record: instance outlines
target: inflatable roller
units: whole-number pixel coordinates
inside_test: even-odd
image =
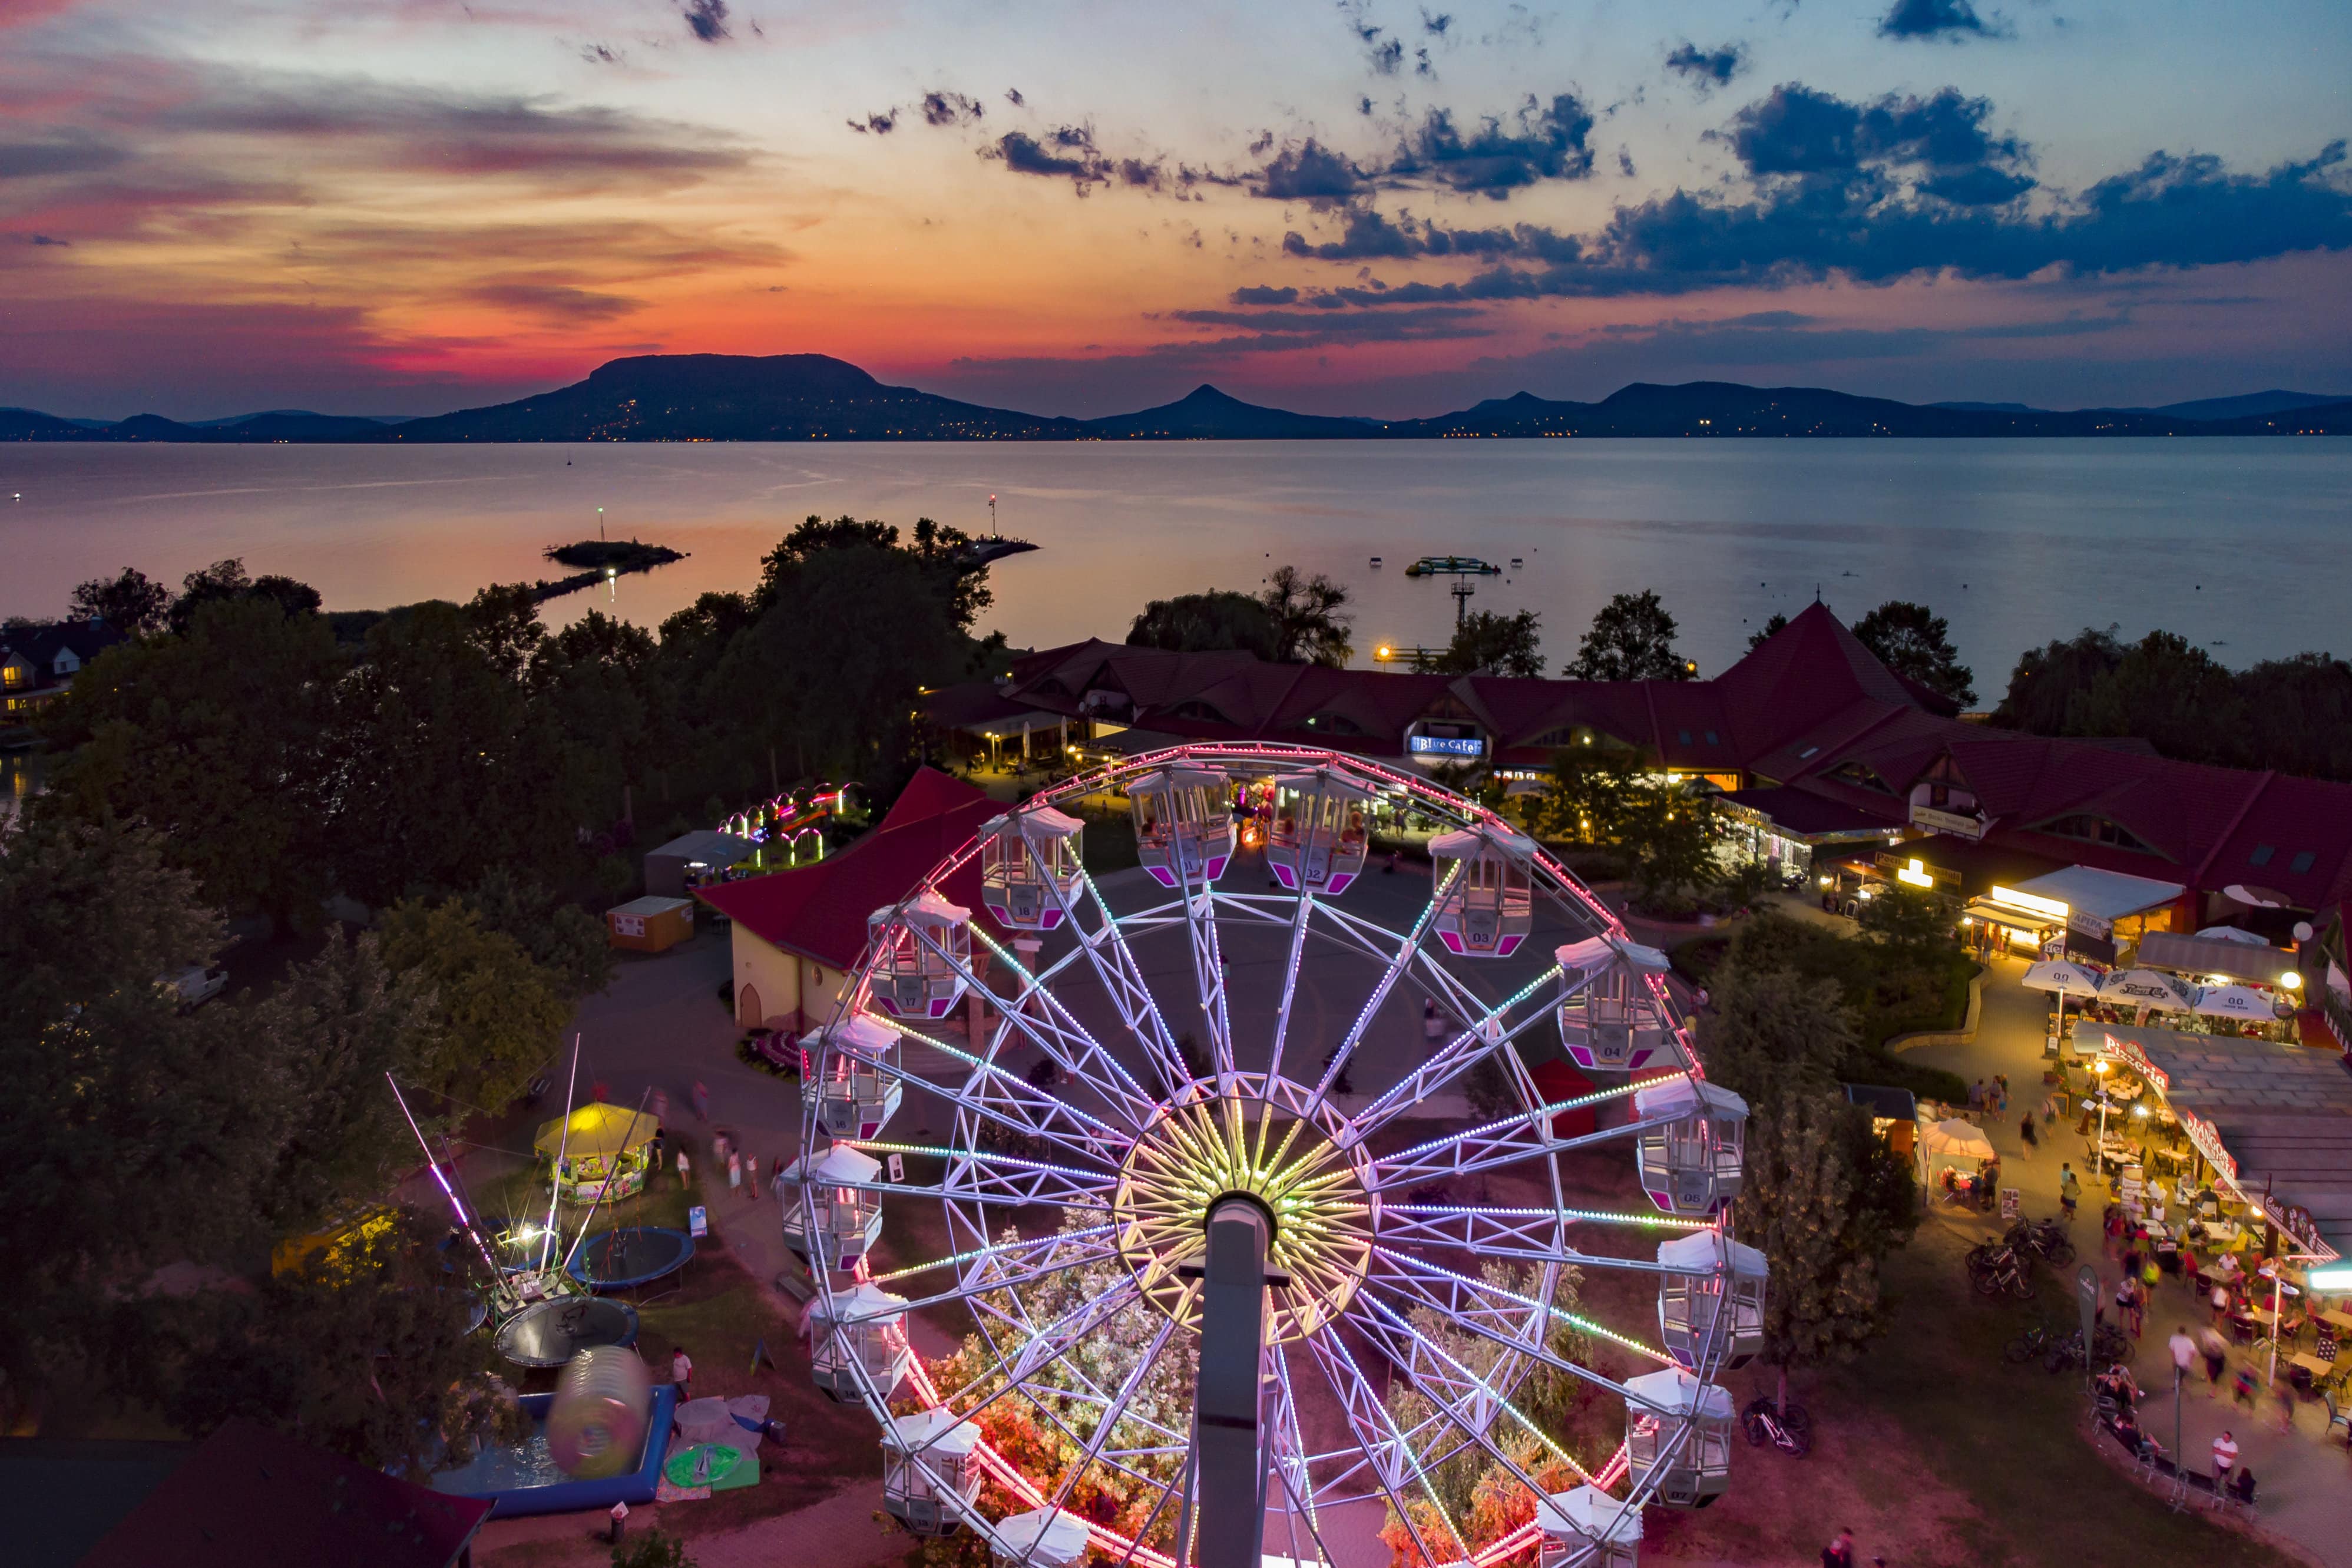
[[[611,1345],[583,1349],[565,1365],[545,1423],[545,1433],[553,1462],[565,1475],[581,1479],[606,1479],[637,1468],[645,1446],[652,1393],[650,1378],[644,1363],[633,1350]]]

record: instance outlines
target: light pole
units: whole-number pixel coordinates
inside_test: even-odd
[[[2103,1058],[2094,1063],[2095,1073],[2097,1077],[2097,1092],[2100,1112],[2097,1147],[2095,1157],[2099,1163],[2100,1174],[2104,1177],[2105,1149],[2105,1132],[2109,1099],[2105,1087],[2105,1077],[2110,1069],[2110,1064]]]

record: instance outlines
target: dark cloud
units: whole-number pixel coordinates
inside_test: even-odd
[[[1285,235],[1283,249],[1287,256],[1337,261],[1455,256],[1493,258],[1523,257],[1555,262],[1575,260],[1581,253],[1579,240],[1547,227],[1524,224],[1507,228],[1464,229],[1417,220],[1408,213],[1392,219],[1366,205],[1347,208],[1339,238],[1313,244],[1295,231]]]
[[[925,122],[935,127],[940,127],[976,123],[983,118],[985,109],[978,100],[954,91],[937,89],[924,93],[919,106]]]
[[[1945,174],[1994,168],[2012,171],[2029,159],[2028,148],[2013,138],[1994,135],[1986,128],[1993,109],[1989,100],[1967,98],[1949,86],[1925,99],[1890,94],[1870,102],[1856,103],[1788,82],[1734,115],[1727,135],[1733,150],[1754,175],[1804,174],[1848,175],[1885,165],[1921,164]]]
[[[1370,182],[1350,160],[1324,147],[1311,137],[1301,143],[1286,146],[1258,173],[1257,194],[1267,198],[1326,204],[1342,201],[1368,189]]]
[[[1746,64],[1746,50],[1740,44],[1727,44],[1704,50],[1686,40],[1667,54],[1664,63],[1668,71],[1683,76],[1698,87],[1702,93],[1730,83]]]
[[[1619,171],[1622,176],[1631,178],[1636,175],[1636,168],[1628,148],[1622,144],[1617,152],[1617,160]]]
[[[1955,40],[1968,36],[2001,37],[2004,30],[1979,16],[1970,0],[1895,0],[1880,21],[1877,29],[1879,36],[1898,39],[1943,38]]]
[[[1531,96],[1510,118],[1488,117],[1467,133],[1458,128],[1451,110],[1430,109],[1420,127],[1407,138],[1387,173],[1392,177],[1425,177],[1454,189],[1504,200],[1514,191],[1548,179],[1580,180],[1591,172],[1593,153],[1587,141],[1596,121],[1578,95],[1561,92],[1545,103]]]
[[[887,135],[895,130],[900,110],[895,107],[887,110],[869,113],[861,120],[850,119],[846,123],[854,132]]]
[[[82,131],[63,130],[34,141],[0,141],[0,180],[22,179],[60,174],[85,174],[109,169],[124,163],[131,155],[128,149],[113,142]]]
[[[1294,287],[1246,286],[1234,290],[1231,300],[1234,304],[1241,306],[1266,306],[1293,304],[1299,299],[1300,290]]]
[[[1377,75],[1395,75],[1402,63],[1404,46],[1401,39],[1387,36],[1386,28],[1370,22],[1369,0],[1338,0],[1338,7],[1347,26],[1365,50],[1367,63]]]
[[[70,247],[71,240],[41,233],[30,233],[16,237],[20,242],[37,247]],[[1286,291],[1295,294],[1296,290]],[[1273,289],[1266,292],[1277,292]]]
[[[1025,106],[1025,97],[1016,89],[1008,89],[1005,94],[1007,101],[1016,108]]]
[[[1479,310],[1444,306],[1377,313],[1282,310],[1181,310],[1166,313],[1166,318],[1191,325],[1236,329],[1247,335],[1217,339],[1203,346],[1227,352],[1255,353],[1372,342],[1413,342],[1469,339],[1492,335]]]
[[[466,290],[466,297],[481,303],[536,317],[558,324],[582,324],[607,321],[639,309],[641,301],[565,283],[519,279],[478,284]]]
[[[619,52],[602,43],[593,43],[582,46],[579,51],[580,57],[589,64],[622,65],[625,63],[625,57]]]
[[[1000,138],[985,154],[1002,160],[1009,170],[1017,174],[1072,179],[1082,190],[1108,177],[1102,161],[1080,130],[1067,127],[1048,133],[1045,142],[1024,132],[1010,132]]]
[[[1454,20],[1451,14],[1442,13],[1433,15],[1425,6],[1419,11],[1423,32],[1432,37],[1442,38],[1447,35]]]
[[[719,44],[732,37],[727,24],[729,10],[727,0],[682,0],[681,15],[693,37],[705,44]]]

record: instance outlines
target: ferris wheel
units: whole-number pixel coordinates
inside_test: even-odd
[[[1703,1507],[1727,1489],[1733,1402],[1716,1380],[1760,1349],[1766,1270],[1761,1255],[1728,1238],[1748,1108],[1700,1073],[1657,952],[1634,943],[1600,900],[1501,816],[1420,776],[1332,751],[1250,743],[1180,745],[1076,778],[1001,816],[869,924],[868,948],[809,1054],[803,1141],[783,1226],[818,1285],[804,1316],[818,1386],[877,1417],[888,1510],[917,1533],[976,1532],[1002,1564],[1259,1565],[1262,1556],[1338,1564],[1341,1521],[1399,1522],[1424,1563],[1633,1564],[1644,1506]],[[1622,1429],[1581,1453],[1513,1401],[1532,1376],[1575,1380],[1623,1407]],[[1481,1546],[1431,1478],[1462,1458],[1489,1466],[1533,1518]],[[1142,872],[1100,885],[1081,861],[1080,801],[1126,796]],[[916,1353],[910,1313],[966,1313],[974,1330],[950,1363]],[[1374,832],[1426,837],[1433,875],[1365,873]],[[1607,1305],[1577,1301],[1570,1272],[1615,1284]]]

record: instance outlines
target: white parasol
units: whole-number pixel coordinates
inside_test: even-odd
[[[2224,941],[2241,944],[2266,948],[2272,945],[2263,935],[2236,927],[2221,925],[2205,928],[2195,932],[2197,939]]]
[[[2187,1010],[2193,1001],[2193,991],[2182,979],[2144,967],[2111,973],[2099,986],[2100,1000],[2115,1005],[2150,1007],[2166,1010]]]
[[[2102,978],[2097,973],[2073,961],[2037,962],[2028,969],[2021,983],[2028,988],[2062,994],[2097,995],[2102,989]]]
[[[2191,1010],[2201,1016],[2266,1021],[2273,1017],[2273,1005],[2270,999],[2252,988],[2242,985],[2210,986],[2200,992]]]

